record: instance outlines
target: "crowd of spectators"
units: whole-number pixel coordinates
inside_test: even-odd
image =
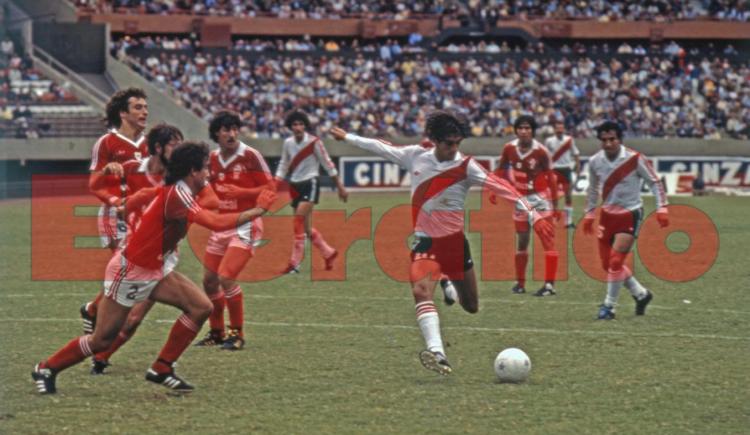
[[[581,57],[576,59],[530,56],[521,58],[441,60],[427,54],[384,60],[377,56],[292,56],[247,58],[234,54],[213,55],[199,52],[191,56],[164,51],[146,58],[130,58],[133,66],[157,85],[172,92],[184,105],[206,120],[223,107],[242,113],[250,134],[260,137],[279,137],[283,132],[283,114],[294,106],[311,112],[314,121],[324,129],[336,125],[367,135],[394,136],[413,136],[422,131],[425,114],[436,108],[451,108],[465,112],[471,119],[473,136],[497,136],[509,134],[514,119],[521,114],[532,114],[543,123],[554,117],[564,119],[570,131],[581,136],[593,136],[593,127],[606,118],[617,118],[623,123],[627,136],[652,137],[747,138],[750,132],[750,69],[745,63],[733,63],[721,57],[693,61],[662,55],[603,60]]]
[[[384,19],[404,19],[427,15],[471,18],[462,20],[466,25],[483,23],[491,25],[499,20],[520,19],[583,19],[605,21],[633,21],[638,20],[663,22],[681,20],[712,19],[730,21],[750,21],[750,3],[746,0],[644,0],[640,1],[620,0],[596,0],[590,1],[568,0],[433,0],[410,2],[398,2],[391,0],[291,0],[282,1],[256,0],[77,0],[77,4],[84,8],[104,12],[122,12],[160,14],[184,13],[202,15],[251,17],[260,16],[273,16],[281,18],[315,19],[357,16]]]
[[[77,102],[75,96],[63,87],[44,77],[34,68],[31,58],[19,52],[10,38],[4,38],[0,43],[0,137],[35,138],[40,136],[40,127],[34,120],[34,116],[29,106],[49,104],[67,104]]]

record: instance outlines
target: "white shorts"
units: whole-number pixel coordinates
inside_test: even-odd
[[[109,247],[113,245],[119,247],[122,242],[125,238],[127,233],[127,225],[125,221],[118,216],[115,207],[105,206],[101,206],[98,212],[97,225],[99,235],[102,247]]]
[[[155,287],[162,279],[174,270],[178,262],[178,256],[176,252],[169,253],[165,259],[163,269],[145,269],[126,260],[119,249],[110,260],[105,270],[104,295],[125,307],[131,307],[148,298]]]
[[[532,209],[538,212],[543,217],[549,217],[552,211],[552,203],[538,194],[534,193],[524,197]],[[516,231],[520,232],[524,232],[529,230],[531,223],[531,217],[529,213],[527,213],[520,203],[517,203],[514,212],[514,219]]]
[[[223,256],[229,247],[234,247],[251,251],[249,252],[254,253],[255,247],[259,245],[263,235],[263,224],[262,219],[258,218],[253,220],[233,229],[212,233],[207,244],[206,252],[213,255]]]

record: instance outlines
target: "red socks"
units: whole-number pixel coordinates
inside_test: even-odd
[[[45,361],[43,366],[58,372],[74,365],[82,361],[87,357],[93,355],[88,340],[90,335],[85,335],[72,340]]]
[[[107,350],[103,352],[100,352],[94,355],[94,358],[99,361],[108,361],[114,353],[133,336],[122,331],[121,331]]]
[[[556,276],[559,254],[555,251],[545,251],[545,282],[554,283]]]
[[[190,318],[183,314],[177,320],[171,330],[168,338],[158,357],[159,361],[155,362],[151,368],[159,373],[163,373],[171,371],[171,366],[167,366],[164,361],[170,364],[177,360],[192,342],[200,330],[200,326],[195,324]]]
[[[210,296],[209,297],[213,305],[213,309],[209,317],[209,326],[212,331],[221,331],[221,335],[223,336],[224,326],[224,310],[226,303],[225,293],[222,290]]]
[[[526,269],[528,258],[528,253],[525,251],[521,252],[516,252],[515,257],[515,261],[516,279],[521,287],[525,287],[525,283]]]

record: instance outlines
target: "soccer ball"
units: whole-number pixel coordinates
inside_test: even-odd
[[[531,368],[531,363],[527,354],[518,348],[508,348],[498,354],[494,362],[494,369],[497,376],[501,382],[506,382],[519,383],[524,381],[528,378]]]

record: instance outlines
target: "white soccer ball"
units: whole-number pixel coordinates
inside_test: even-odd
[[[497,376],[501,382],[506,382],[519,383],[525,381],[529,376],[531,368],[531,363],[527,354],[518,348],[509,348],[500,352],[497,356],[494,362],[494,369]]]

